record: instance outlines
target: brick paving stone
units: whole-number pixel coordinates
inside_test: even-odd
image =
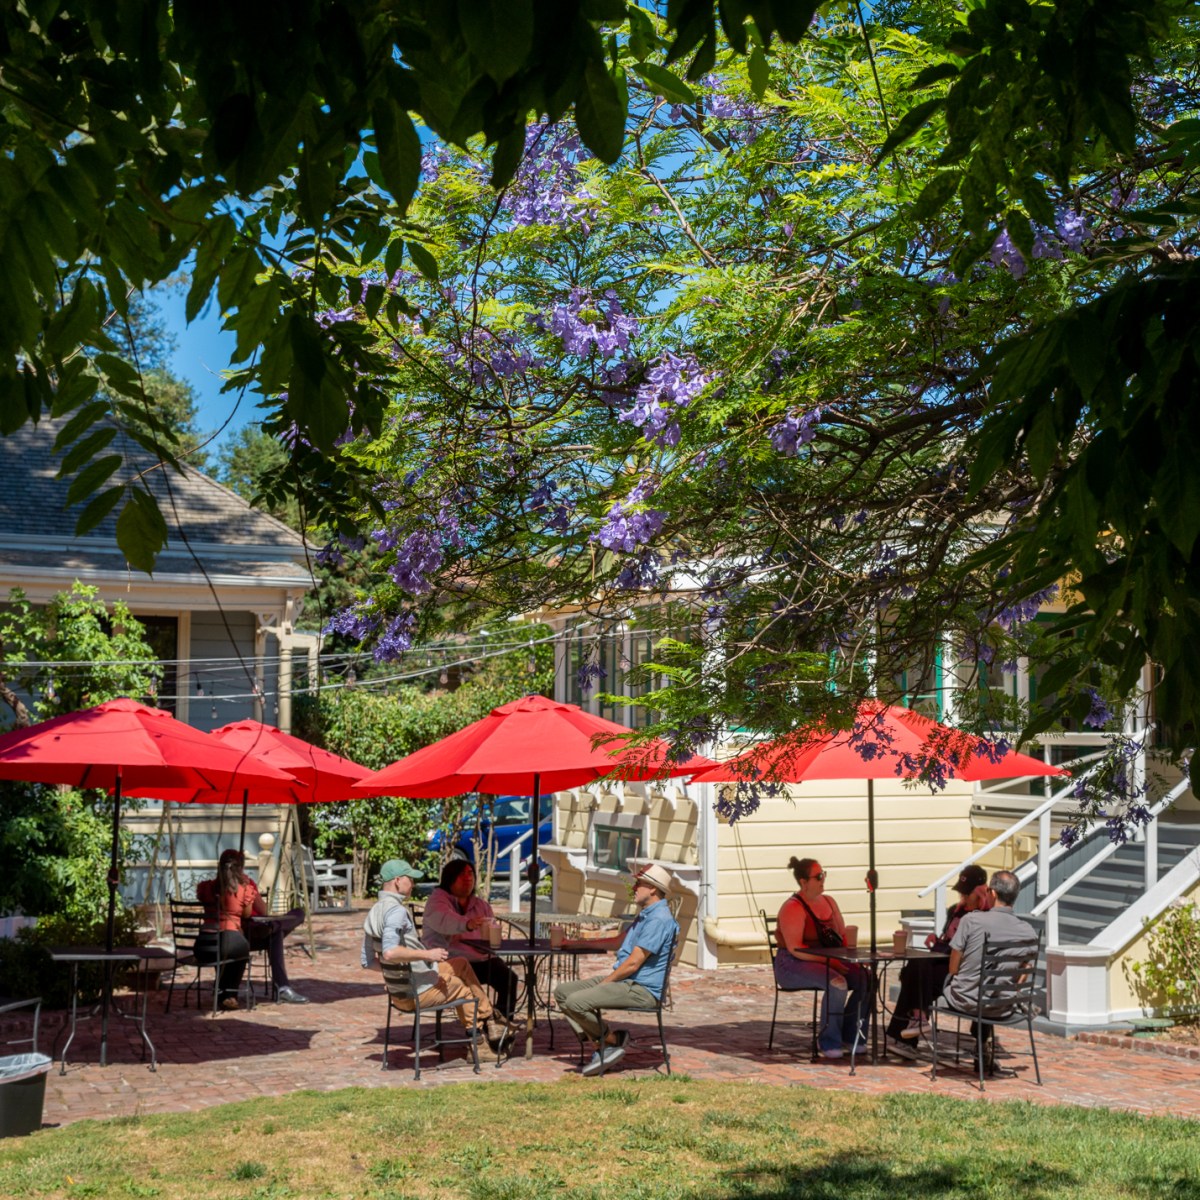
[[[379,977],[358,967],[362,909],[316,918],[317,961],[309,960],[297,937],[289,948],[289,971],[297,988],[312,999],[309,1005],[260,1004],[255,1010],[211,1016],[175,1002],[169,1015],[164,1012],[165,994],[152,994],[148,1029],[158,1051],[159,1070],[152,1074],[140,1060],[140,1041],[129,1022],[117,1022],[110,1034],[109,1067],[99,1068],[96,1021],[80,1026],[66,1075],[49,1075],[44,1117],[47,1125],[141,1113],[193,1111],[250,1095],[275,1096],[301,1089],[327,1090],[349,1086],[428,1088],[466,1083],[553,1082],[575,1073],[579,1059],[577,1043],[566,1024],[555,1019],[555,1048],[551,1051],[545,1022],[538,1023],[533,1060],[515,1057],[496,1068],[494,1055],[481,1053],[481,1074],[476,1076],[465,1058],[424,1054],[421,1082],[413,1080],[406,1021],[390,1051],[392,1070],[380,1070],[385,1006]],[[794,1006],[782,997],[774,1050],[766,1049],[773,993],[768,966],[756,966],[712,973],[677,967],[672,978],[674,1005],[665,1018],[673,1070],[693,1078],[750,1081],[777,1086],[801,1085],[869,1094],[924,1093],[991,1100],[1019,1099],[1200,1118],[1200,1060],[1144,1052],[1144,1043],[1091,1035],[1087,1041],[1037,1036],[1044,1086],[1036,1086],[1024,1036],[1019,1030],[1003,1033],[1001,1066],[1016,1068],[1015,1076],[989,1079],[982,1098],[972,1070],[949,1066],[932,1082],[927,1062],[860,1063],[851,1077],[849,1061],[813,1064],[808,1060],[810,1000]],[[653,1015],[633,1014],[615,1023],[630,1028],[635,1040],[619,1073],[639,1078],[663,1069]],[[604,958],[584,962],[584,972],[604,970]]]

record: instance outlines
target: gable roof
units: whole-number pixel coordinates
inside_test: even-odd
[[[302,537],[276,518],[255,509],[234,492],[187,465],[181,473],[161,465],[150,453],[119,431],[105,453],[120,453],[126,461],[110,482],[128,481],[136,476],[155,497],[168,527],[168,542],[152,573],[158,582],[175,575],[193,578],[200,574],[196,559],[211,576],[240,577],[292,587],[312,586]],[[75,536],[76,521],[86,504],[66,505],[71,479],[57,478],[62,456],[54,450],[54,440],[66,421],[44,418],[36,425],[26,424],[0,441],[0,575],[10,578],[24,570],[52,570],[88,574],[128,573],[132,570],[115,544],[119,506],[84,537]]]

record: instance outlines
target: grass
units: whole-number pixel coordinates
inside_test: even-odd
[[[970,1101],[911,1095],[872,1097],[808,1089],[697,1082],[676,1078],[597,1086],[581,1080],[545,1085],[446,1086],[434,1089],[358,1089],[253,1100],[195,1113],[81,1122],[0,1145],[2,1193],[38,1197],[163,1197],[172,1200],[331,1198],[350,1200],[717,1200],[783,1200],[1035,1200],[1068,1196],[1075,1200],[1200,1200],[1200,1140],[1195,1122],[1069,1107]]]

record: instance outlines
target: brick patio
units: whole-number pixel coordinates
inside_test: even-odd
[[[407,1045],[393,1056],[391,1071],[380,1071],[384,1010],[379,978],[358,967],[362,911],[317,918],[315,964],[297,946],[289,951],[289,970],[296,986],[313,1000],[305,1006],[262,1004],[255,1010],[210,1017],[175,1005],[169,1015],[162,1011],[164,996],[152,995],[149,1030],[159,1052],[159,1071],[152,1073],[141,1063],[137,1036],[121,1021],[110,1040],[110,1066],[98,1067],[96,1021],[81,1025],[66,1076],[49,1075],[44,1120],[51,1126],[86,1118],[198,1109],[255,1095],[277,1095],[304,1088],[328,1090],[349,1086],[430,1087],[461,1083],[552,1082],[575,1070],[579,1062],[568,1027],[556,1021],[556,1050],[550,1051],[545,1024],[538,1026],[533,1061],[514,1058],[498,1069],[489,1055],[478,1077],[460,1057],[439,1066],[431,1053],[420,1082],[414,1084]],[[773,1052],[765,1050],[773,996],[768,967],[708,973],[678,967],[673,976],[674,1008],[665,1018],[674,1071],[694,1077],[843,1089],[866,1093],[919,1092],[978,1099],[977,1081],[969,1071],[951,1069],[931,1083],[927,1063],[862,1064],[851,1078],[848,1062],[814,1065],[807,1060],[808,1024],[784,1023]],[[1017,1099],[1200,1117],[1200,1061],[1040,1035],[1037,1042],[1045,1086],[1036,1086],[1027,1052],[1001,1058],[1019,1074],[987,1082],[986,1099]],[[628,1026],[644,1025],[620,1072],[637,1076],[662,1068],[652,1016],[631,1016]],[[781,1011],[810,1012],[807,996],[781,1000]],[[1001,1042],[1020,1052],[1024,1033],[1006,1030]],[[45,1051],[56,1030],[52,1022],[42,1043]]]

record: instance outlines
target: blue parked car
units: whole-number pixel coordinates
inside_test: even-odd
[[[508,853],[514,843],[530,832],[532,819],[531,808],[532,798],[528,796],[499,796],[494,801],[494,825],[486,811],[480,823],[479,835],[481,844],[489,855],[493,846],[496,850],[496,873],[507,873]],[[466,824],[455,844],[453,851],[474,864],[474,812],[468,812]],[[541,803],[541,819],[538,836],[539,845],[552,841],[551,797],[543,797]],[[439,829],[429,831],[427,846],[430,851],[442,852],[445,833]],[[522,869],[527,865],[530,847],[527,838],[522,851]]]

